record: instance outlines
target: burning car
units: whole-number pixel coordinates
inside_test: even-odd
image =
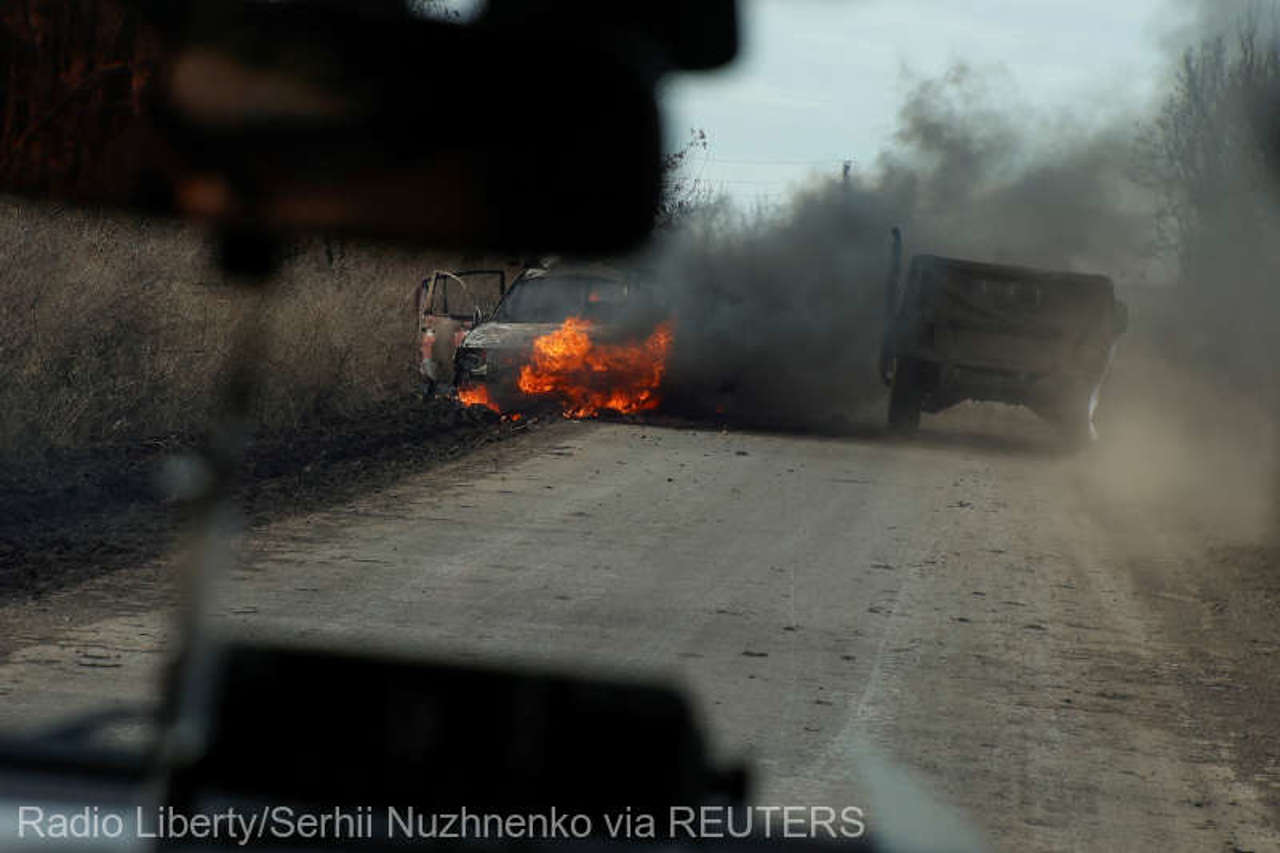
[[[656,409],[673,335],[670,322],[653,322],[660,315],[647,290],[614,269],[600,266],[529,269],[514,282],[490,318],[465,334],[455,358],[455,380],[462,402],[485,405],[502,412],[516,411],[542,399],[557,401],[567,417],[588,417],[606,410],[627,413]]]

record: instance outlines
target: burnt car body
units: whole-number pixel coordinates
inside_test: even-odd
[[[1116,343],[1128,324],[1127,307],[1115,298],[1113,281],[1106,277],[975,262],[931,255],[914,256],[899,297],[896,271],[890,278],[890,314],[885,342],[884,377],[891,387],[889,426],[897,432],[913,432],[919,425],[921,412],[936,413],[967,400],[1023,405],[1060,427],[1071,441],[1085,442],[1096,438],[1094,419],[1101,387],[1109,369]]]
[[[528,401],[517,385],[521,368],[529,362],[535,340],[557,330],[571,317],[581,317],[593,326],[593,338],[605,341],[624,334],[621,327],[624,321],[639,320],[648,316],[642,304],[648,295],[634,280],[618,270],[601,265],[585,265],[527,269],[513,283],[489,319],[468,332],[457,349],[455,363],[455,384],[460,389],[484,386],[489,398],[503,409],[516,408]]]
[[[419,366],[424,392],[429,395],[453,382],[455,352],[468,332],[492,313],[506,292],[506,271],[486,269],[451,272],[438,270],[423,280],[416,292],[416,308],[420,359]]]

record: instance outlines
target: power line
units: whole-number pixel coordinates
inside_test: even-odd
[[[722,183],[752,185],[776,186],[791,183],[791,181],[786,179],[764,180],[733,179],[719,178],[705,178],[698,181],[701,183]]]
[[[801,166],[840,165],[846,162],[851,162],[846,158],[827,159],[817,160],[760,160],[728,158],[706,157],[707,162],[737,165],[782,166]]]

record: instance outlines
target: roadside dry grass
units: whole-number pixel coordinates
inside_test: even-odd
[[[209,414],[217,382],[236,331],[260,312],[264,384],[257,405],[257,420],[266,431],[288,430],[318,417],[341,416],[413,391],[413,317],[409,300],[414,284],[434,266],[450,260],[430,253],[328,245],[319,239],[294,248],[268,298],[227,285],[209,262],[207,243],[200,231],[174,224],[42,207],[21,201],[0,200],[0,374],[0,449],[10,462],[39,456],[49,450],[148,441],[160,436],[199,434]]]
[[[453,256],[312,240],[292,247],[279,276],[259,291],[228,284],[210,262],[208,242],[198,228],[0,200],[0,478],[0,599],[37,595],[121,568],[134,567],[171,547],[181,514],[156,488],[155,475],[164,457],[201,443],[237,338],[251,336],[260,362],[254,411],[258,436],[244,464],[244,499],[253,517],[269,517],[337,499],[521,431],[484,410],[468,410],[449,400],[423,400],[417,393],[415,321],[412,298],[416,284],[435,267],[455,265]]]

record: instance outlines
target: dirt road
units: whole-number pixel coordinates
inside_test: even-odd
[[[1005,850],[1276,850],[1280,843],[1273,690],[1267,677],[1280,647],[1269,621],[1276,590],[1223,548],[1243,535],[1209,520],[1168,515],[1148,495],[1174,488],[1173,480],[1118,478],[1113,458],[1063,458],[1029,417],[1005,431],[944,417],[914,443],[894,443],[876,435],[821,437],[567,422],[469,456],[350,504],[259,528],[244,543],[246,559],[216,607],[223,618],[247,634],[418,651],[457,660],[514,660],[584,670],[673,678],[690,688],[723,757],[749,758],[758,770],[755,800],[763,804],[861,805],[873,830],[895,824],[957,840],[967,833]],[[162,566],[108,578],[0,613],[7,655],[0,667],[0,725],[33,725],[76,707],[149,696],[168,630]],[[957,810],[964,828],[921,819],[917,794]]]

